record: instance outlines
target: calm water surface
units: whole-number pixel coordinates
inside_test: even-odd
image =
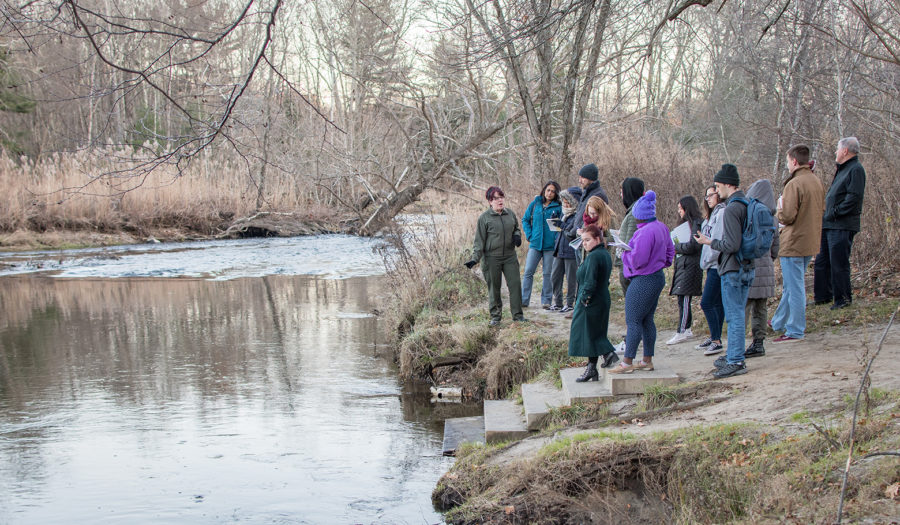
[[[399,383],[377,315],[386,295],[380,259],[371,253],[371,241],[329,235],[317,238],[218,242],[186,246],[162,245],[111,251],[86,251],[5,256],[0,264],[0,350],[0,523],[434,523],[442,521],[430,504],[430,492],[451,461],[440,456],[443,418],[472,414],[466,406],[432,405],[419,391]],[[331,251],[353,254],[342,258]]]

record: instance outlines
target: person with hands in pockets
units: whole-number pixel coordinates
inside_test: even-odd
[[[550,309],[553,295],[552,275],[554,250],[558,232],[551,229],[548,219],[554,222],[556,228],[559,228],[559,220],[562,216],[562,208],[559,197],[560,189],[559,184],[551,180],[546,183],[541,192],[529,205],[522,219],[522,226],[529,245],[525,263],[524,275],[522,281],[522,299],[524,308],[529,306],[532,291],[534,274],[539,263],[542,265],[543,279],[541,293],[541,304],[544,309]]]

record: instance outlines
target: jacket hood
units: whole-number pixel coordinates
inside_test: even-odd
[[[561,201],[568,203],[568,206],[572,208],[577,208],[578,204],[580,201],[582,195],[582,191],[580,187],[572,187],[565,190],[562,190],[559,195]]]
[[[747,198],[755,198],[764,204],[774,214],[776,210],[776,204],[773,186],[771,182],[767,179],[762,179],[753,183],[748,190],[746,194]]]
[[[628,177],[622,182],[622,201],[627,211],[644,193],[645,189],[644,183],[640,178]]]

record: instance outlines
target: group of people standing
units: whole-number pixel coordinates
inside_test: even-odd
[[[702,217],[699,203],[690,194],[679,199],[677,206],[680,227],[673,231],[656,218],[656,192],[646,191],[642,180],[630,177],[622,181],[621,194],[625,212],[618,233],[618,258],[612,254],[614,212],[601,185],[597,165],[589,164],[579,170],[579,185],[562,191],[558,183],[549,181],[529,205],[520,225],[514,213],[504,206],[504,193],[496,186],[485,192],[490,207],[478,220],[470,268],[483,259],[482,272],[489,288],[491,326],[499,324],[502,315],[501,276],[506,278],[513,321],[524,321],[523,307],[530,304],[534,273],[540,263],[544,274],[540,301],[544,309],[561,311],[572,318],[568,355],[589,358],[580,382],[599,379],[598,365],[614,375],[654,370],[653,359],[657,332],[654,319],[660,295],[666,284],[664,269],[675,264],[669,293],[677,298],[680,314],[675,334],[666,344],[679,344],[693,337],[691,301],[697,295],[709,328],[709,337],[695,347],[710,355],[727,352],[714,361],[716,379],[747,373],[745,359],[765,355],[764,342],[767,326],[782,334],[773,340],[780,343],[804,339],[806,324],[805,271],[815,255],[814,304],[833,303],[832,309],[845,308],[852,303],[849,260],[854,236],[859,232],[866,173],[858,159],[859,141],[852,136],[839,141],[835,156],[837,171],[827,194],[806,145],[793,146],[785,156],[789,175],[777,200],[772,182],[764,179],[754,182],[744,195],[736,165],[724,164],[704,192]],[[621,259],[619,278],[625,298],[626,332],[621,362],[607,335],[611,300],[608,286],[616,258]],[[771,214],[769,224],[777,223],[765,253],[749,259],[742,248],[760,204]],[[772,319],[767,321],[767,300],[776,293],[775,259],[781,261],[782,297]],[[529,244],[524,275],[520,282],[516,248],[522,244],[521,230]],[[749,318],[753,343],[745,348],[745,329]],[[723,324],[728,323],[727,348],[722,341]],[[638,346],[643,346],[643,357],[635,363]]]

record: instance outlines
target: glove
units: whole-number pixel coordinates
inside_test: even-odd
[[[474,260],[471,260],[463,264],[469,269],[471,269],[478,263]]]
[[[522,243],[522,239],[520,234],[513,234],[512,239],[515,246],[516,247],[520,247]]]

